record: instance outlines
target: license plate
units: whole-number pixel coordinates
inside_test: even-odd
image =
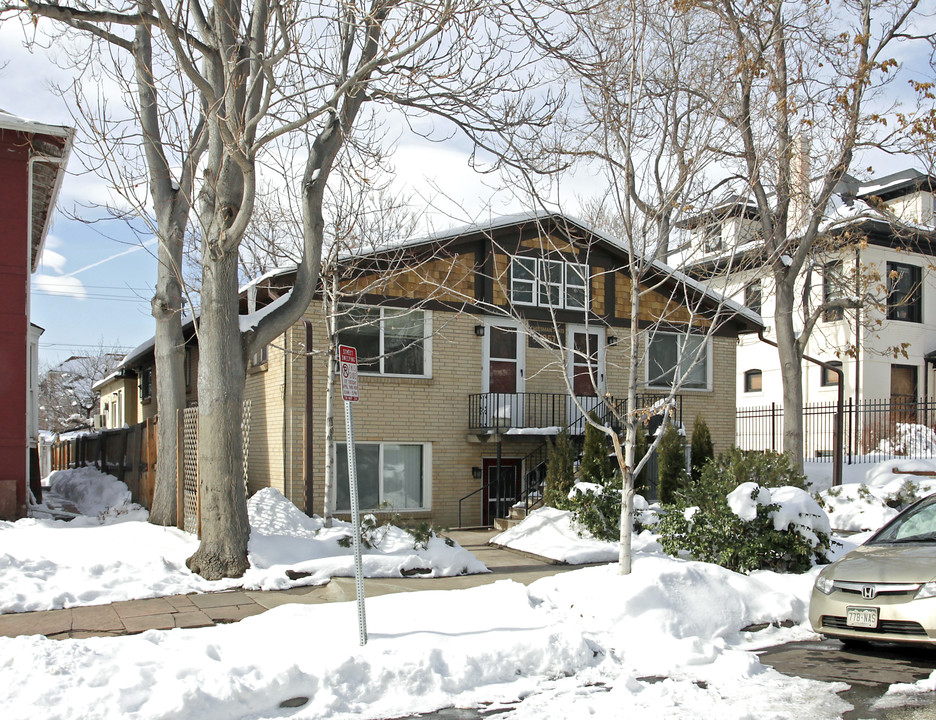
[[[879,609],[871,607],[847,607],[846,625],[850,627],[875,629],[878,625],[878,621]]]

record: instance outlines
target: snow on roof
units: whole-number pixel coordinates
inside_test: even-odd
[[[909,168],[860,184],[858,194],[859,196],[878,195],[900,189],[904,186],[911,186],[926,181],[936,183],[936,179],[914,168]]]
[[[9,129],[23,132],[43,134],[70,139],[74,133],[74,129],[68,126],[52,125],[31,120],[14,115],[6,110],[0,109],[0,128]]]

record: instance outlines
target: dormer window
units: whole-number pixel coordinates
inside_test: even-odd
[[[587,265],[569,262],[564,260],[540,259],[529,257],[511,257],[510,298],[512,303],[518,305],[530,305],[558,309],[584,310],[587,306],[589,269]]]

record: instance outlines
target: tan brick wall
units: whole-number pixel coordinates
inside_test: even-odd
[[[736,338],[712,337],[712,387],[709,391],[684,389],[679,392],[682,398],[682,417],[687,429],[687,436],[691,434],[696,417],[700,415],[704,418],[711,432],[716,453],[725,451],[734,444],[736,409],[736,349],[737,343]],[[624,329],[621,333],[617,344],[607,349],[608,390],[615,398],[627,398],[627,383],[630,352],[628,330]],[[642,362],[638,367],[638,392],[658,392],[645,388],[645,367]]]
[[[482,485],[472,477],[471,470],[498,453],[495,441],[474,442],[468,427],[469,395],[482,392],[482,338],[475,335],[476,316],[437,312],[432,313],[432,378],[361,376],[361,401],[353,405],[357,442],[431,443],[431,509],[402,515],[453,527],[458,521],[458,500]],[[276,487],[299,507],[305,510],[304,447],[311,453],[312,483],[311,510],[321,515],[324,505],[324,416],[327,362],[323,355],[314,357],[312,383],[315,422],[311,428],[304,429],[305,385],[304,326],[298,325],[270,347],[267,367],[248,375],[246,395],[252,402],[249,486],[251,492],[266,486]],[[735,411],[735,339],[713,338],[713,389],[705,391],[683,391],[683,418],[690,433],[697,414],[705,416],[718,453],[733,443]],[[527,392],[563,393],[562,362],[546,349],[527,347]],[[615,397],[626,397],[627,331],[620,332],[618,344],[607,349],[608,391]],[[539,438],[505,437],[502,449],[503,458],[522,458],[540,444]],[[315,305],[305,318],[313,324],[313,350],[320,350],[325,337],[324,325]],[[481,515],[481,493],[463,504],[463,524],[478,522]],[[339,393],[335,405],[335,441],[345,441],[343,406]]]

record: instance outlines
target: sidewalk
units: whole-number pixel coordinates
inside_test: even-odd
[[[9,636],[41,634],[54,639],[129,635],[152,629],[195,628],[234,622],[286,603],[314,604],[355,600],[355,578],[333,578],[328,584],[314,587],[299,587],[281,591],[238,590],[215,593],[180,595],[58,610],[0,615],[0,636]],[[453,539],[472,553],[490,569],[491,573],[441,578],[377,578],[364,580],[366,598],[390,593],[429,590],[449,590],[470,588],[509,578],[526,585],[540,578],[575,569],[575,566],[557,565],[536,557],[488,545],[488,540],[497,533],[491,530],[467,530],[446,533]]]

